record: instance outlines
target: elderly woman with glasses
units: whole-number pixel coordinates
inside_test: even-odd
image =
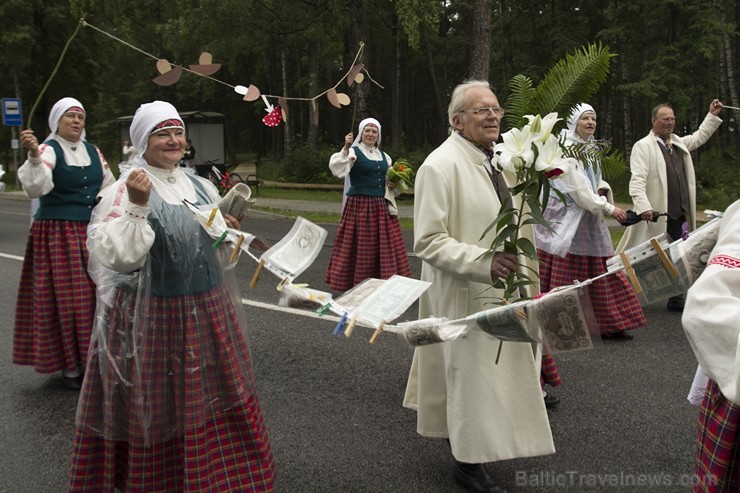
[[[184,203],[209,210],[220,200],[217,189],[205,179],[185,172],[178,164],[186,145],[185,128],[176,109],[169,103],[157,101],[142,105],[135,114],[130,131],[136,152],[132,169],[107,192],[94,212],[89,231],[91,270],[98,286],[97,316],[90,345],[90,356],[78,408],[69,486],[70,492],[133,491],[204,491],[213,492],[272,491],[275,467],[256,391],[246,339],[246,321],[230,257],[233,246],[215,243]],[[239,218],[224,215],[225,226],[239,229]]]
[[[78,391],[81,385],[95,309],[95,287],[87,273],[88,252],[86,246],[87,228],[98,194],[116,180],[100,150],[85,140],[86,113],[82,103],[69,96],[58,101],[52,108],[48,120],[51,132],[41,144],[31,130],[21,131],[20,142],[28,151],[28,160],[18,169],[18,178],[28,196],[38,201],[26,248],[17,299],[12,359],[15,364],[33,366],[39,374],[61,371],[64,385]]]
[[[391,158],[380,150],[381,134],[381,123],[372,117],[360,121],[357,138],[352,133],[346,134],[343,149],[330,157],[329,167],[335,176],[344,178],[348,187],[339,226],[332,250],[325,278],[326,283],[335,291],[346,291],[368,278],[386,279],[394,275],[411,276],[410,266],[386,175],[392,164]]]

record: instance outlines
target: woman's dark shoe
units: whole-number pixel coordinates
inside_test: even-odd
[[[683,295],[679,296],[675,296],[668,299],[667,306],[667,310],[677,312],[683,312],[685,301],[685,299]]]
[[[453,472],[454,480],[461,486],[473,493],[507,493],[506,490],[498,486],[493,478],[491,477],[483,464],[472,464],[455,461]]]
[[[615,332],[601,335],[602,339],[615,340],[631,340],[635,337],[632,334],[624,331]]]
[[[543,397],[545,405],[547,409],[552,409],[556,407],[557,407],[560,402],[560,398],[552,394],[546,393]]]
[[[69,377],[63,374],[62,375],[62,380],[65,386],[66,387],[72,390],[80,390],[81,388],[84,377],[84,373],[74,377]]]

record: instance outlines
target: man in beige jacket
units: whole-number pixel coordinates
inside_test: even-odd
[[[420,300],[419,318],[438,316],[458,319],[490,307],[490,298],[503,294],[491,288],[492,282],[518,268],[517,256],[505,252],[487,253],[495,233],[480,237],[498,214],[502,203],[509,195],[505,176],[491,167],[492,145],[498,137],[503,109],[486,81],[471,81],[460,85],[454,90],[448,110],[452,132],[448,139],[428,156],[418,172],[415,185],[414,228],[414,251],[423,262],[421,278],[433,284]],[[499,342],[479,330],[460,340],[416,348],[403,405],[418,412],[417,431],[424,436],[449,440],[455,461],[453,473],[458,483],[473,492],[503,492],[484,467],[483,463],[555,453],[539,380],[541,357],[535,344],[504,342],[498,365],[496,359]],[[521,235],[531,235],[533,231],[521,231]]]
[[[628,228],[616,249],[618,253],[647,241],[666,231],[673,241],[681,238],[683,224],[687,223],[689,230],[696,228],[696,182],[691,152],[705,143],[723,122],[718,116],[724,104],[716,99],[709,105],[709,112],[697,131],[690,135],[680,137],[674,134],[675,118],[673,109],[667,104],[657,105],[652,112],[652,131],[634,145],[630,158],[631,175],[629,190],[634,206],[634,211],[645,220]],[[668,300],[668,310],[682,311],[684,302],[682,295]],[[652,222],[654,211],[668,213],[667,218],[660,217],[657,222]]]

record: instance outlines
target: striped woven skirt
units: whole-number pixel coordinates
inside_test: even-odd
[[[254,388],[250,357],[229,292],[221,285],[203,293],[173,297],[148,297],[146,316],[138,316],[136,292],[118,289],[100,327],[96,327],[77,412],[76,428],[69,482],[69,492],[240,492],[273,491],[275,465],[263,417]],[[145,318],[149,324],[145,329],[135,329],[134,323]]]
[[[382,197],[352,195],[347,198],[332,250],[325,278],[325,282],[335,291],[346,291],[368,278],[386,279],[396,274],[409,277],[411,272],[407,254],[397,217],[389,214],[387,201]]]
[[[85,364],[95,307],[95,286],[87,272],[88,253],[86,243],[88,222],[57,220],[35,220],[31,227],[26,247],[17,298],[13,345],[13,360],[15,364],[33,366],[38,373],[51,373],[66,369],[73,370]]]
[[[589,285],[588,290],[597,323],[602,334],[609,334],[627,331],[646,326],[647,322],[637,297],[632,286],[622,273],[617,273],[605,277]],[[584,280],[596,277],[606,272],[606,258],[575,255],[569,254],[564,258],[538,249],[540,284],[540,290],[544,293],[561,286],[573,284],[574,280]]]
[[[695,492],[714,493],[735,493],[740,491],[740,406],[733,404],[724,397],[715,381],[710,379],[707,386],[707,390],[700,408],[698,432],[698,442],[693,482]]]

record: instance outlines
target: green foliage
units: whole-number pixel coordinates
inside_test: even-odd
[[[532,101],[535,94],[535,90],[531,79],[524,75],[518,74],[512,78],[509,84],[510,93],[507,99],[506,108],[506,112],[503,121],[505,129],[516,128],[520,127],[524,120],[525,114],[532,114]]]
[[[608,47],[598,43],[592,43],[566,55],[553,66],[539,85],[533,89],[531,80],[523,75],[515,76],[509,84],[510,92],[506,105],[507,113],[505,122],[505,128],[517,127],[521,125],[523,115],[546,115],[553,112],[566,116],[571,108],[579,103],[590,100],[608,76],[610,60],[615,55],[610,52]],[[559,122],[559,127],[563,127],[563,122]]]
[[[603,178],[608,181],[621,176],[627,169],[623,153],[619,150],[611,147],[611,142],[607,141],[595,141],[594,143],[582,144],[561,145],[563,153],[566,157],[571,157],[582,162],[587,166],[599,165],[601,169]]]
[[[701,159],[695,162],[695,171],[697,180],[696,191],[697,209],[704,208],[722,211],[729,205],[740,197],[740,175],[737,171],[740,167],[740,158],[730,150],[715,148],[709,151],[701,153]]]
[[[408,40],[409,46],[415,50],[419,49],[421,36],[423,32],[433,30],[438,23],[442,12],[442,3],[437,1],[423,0],[395,0],[395,6],[398,19]]]
[[[328,165],[329,157],[335,151],[327,146],[314,147],[309,145],[303,145],[298,147],[286,155],[281,164],[282,166],[280,177],[282,181],[296,183],[337,183],[338,179],[331,174]]]

